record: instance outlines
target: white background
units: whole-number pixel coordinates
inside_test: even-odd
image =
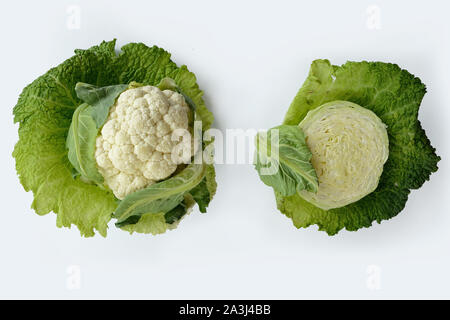
[[[0,82],[2,102],[0,121],[1,151],[0,293],[1,298],[331,298],[450,298],[450,253],[449,176],[450,81],[448,76],[450,56],[450,7],[446,1],[170,1],[16,1],[10,2],[0,10],[0,25],[2,44],[0,55]],[[133,235],[117,230],[111,222],[108,237],[81,238],[77,229],[59,229],[55,227],[55,214],[38,217],[30,208],[32,194],[24,191],[17,178],[11,153],[17,138],[17,125],[13,124],[12,110],[23,87],[73,54],[74,48],[86,48],[117,37],[119,46],[132,41],[158,45],[170,51],[176,64],[186,64],[197,76],[208,106],[215,114],[217,128],[267,128],[280,124],[289,104],[306,77],[311,61],[317,58],[328,58],[335,64],[361,60],[394,62],[422,79],[428,90],[420,110],[420,120],[441,157],[440,168],[420,190],[413,191],[403,212],[395,218],[356,232],[343,231],[332,238],[313,227],[297,230],[287,218],[277,212],[272,190],[262,184],[251,165],[217,165],[218,192],[206,215],[201,215],[197,210],[183,221],[178,229],[159,236]],[[80,25],[73,18],[79,8]]]

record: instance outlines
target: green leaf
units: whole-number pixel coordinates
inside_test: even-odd
[[[129,195],[122,200],[113,216],[118,219],[116,223],[119,226],[130,217],[135,216],[139,216],[150,213],[165,213],[171,210],[180,204],[184,200],[184,195],[200,183],[205,176],[206,166],[202,164],[190,164],[178,174],[164,181],[159,182],[139,191],[133,193]]]
[[[80,175],[84,182],[95,183],[102,188],[106,188],[103,184],[104,179],[98,170],[95,158],[96,138],[99,133],[99,129],[105,122],[108,116],[110,108],[113,106],[117,98],[122,92],[128,88],[128,85],[117,85],[101,87],[96,86],[85,83],[78,82],[74,88],[78,98],[84,101],[74,112],[66,143],[68,150],[68,157],[75,170],[72,174],[73,177]]]
[[[315,171],[310,161],[312,156],[311,152],[306,144],[304,133],[298,126],[288,125],[281,125],[271,129],[266,133],[259,133],[256,138],[256,147],[257,147],[255,167],[262,181],[267,185],[273,187],[275,191],[285,196],[292,195],[301,190],[307,190],[313,192],[317,192],[318,186],[318,179]]]
[[[176,83],[173,79],[166,77],[167,78],[163,78],[157,86],[161,91],[167,90],[178,91],[179,89]]]
[[[206,107],[202,98],[203,92],[199,89],[195,76],[184,66],[178,67],[170,58],[170,54],[157,46],[148,47],[140,43],[131,43],[123,47],[120,55],[115,54],[115,41],[105,42],[86,50],[76,50],[75,55],[35,80],[23,90],[13,111],[15,123],[19,123],[19,140],[14,149],[13,156],[16,161],[16,169],[24,189],[34,193],[33,209],[41,216],[52,211],[57,214],[57,227],[76,225],[83,236],[93,236],[96,230],[104,237],[113,211],[117,208],[116,198],[110,192],[72,177],[73,167],[69,161],[66,142],[73,114],[83,101],[76,96],[75,87],[78,82],[88,83],[100,87],[136,82],[156,86],[165,76],[174,79],[179,87],[193,100],[201,117],[204,130],[208,129],[214,120],[212,114]],[[139,221],[140,228],[145,229]]]
[[[121,227],[122,230],[127,231],[131,234],[135,232],[139,233],[156,235],[164,233],[169,229],[170,225],[166,221],[164,213],[159,213],[153,214],[145,214],[141,216],[137,222],[133,224],[129,224]]]
[[[189,209],[187,205],[186,205],[183,200],[182,202],[172,209],[167,212],[164,213],[165,220],[167,224],[172,224],[178,221],[186,214],[188,209]],[[137,215],[131,216],[125,220],[119,223],[116,223],[116,227],[122,228],[131,224],[137,224],[140,220],[145,214],[143,215]],[[147,213],[150,214],[156,214],[154,213]]]
[[[105,122],[108,116],[110,108],[113,106],[118,96],[129,87],[125,84],[114,85],[101,87],[85,83],[80,82],[76,84],[75,89],[78,98],[82,100],[86,103],[92,106],[91,110],[92,114],[92,117],[95,121],[97,128],[100,128]]]
[[[199,184],[190,191],[190,193],[195,201],[199,206],[199,208],[200,212],[205,213],[208,205],[211,199],[210,193],[207,187],[206,177]]]
[[[186,205],[182,202],[176,207],[166,213],[165,212],[164,218],[165,216],[165,222],[168,224],[172,224],[178,221],[187,213],[187,209]]]
[[[208,190],[210,197],[210,202],[216,193],[217,188],[217,184],[215,178],[216,174],[215,173],[214,165],[212,164],[208,164],[210,165],[206,165],[206,171],[205,175],[206,181],[206,186]]]
[[[189,213],[190,210],[194,204],[193,200],[190,200],[189,197],[185,197],[184,201],[178,205],[178,206],[166,213],[148,213],[141,216],[133,216],[128,219],[122,223],[121,230],[127,231],[131,234],[135,232],[140,233],[151,234],[155,235],[163,233],[170,229],[176,228],[178,224],[185,215]],[[164,224],[162,218],[160,217],[164,217]]]
[[[208,206],[215,194],[217,188],[217,184],[215,180],[215,171],[213,165],[206,165],[205,178],[197,186],[192,189],[189,193],[192,197],[193,201],[198,204],[200,212],[206,213]]]
[[[72,167],[67,157],[66,140],[74,111],[81,103],[74,93],[75,84],[80,81],[93,83],[109,81],[114,75],[114,68],[111,68],[111,59],[114,55],[114,41],[103,43],[88,50],[78,51],[77,55],[66,61],[37,79],[23,90],[13,111],[15,122],[19,122],[19,140],[14,149],[13,155],[16,161],[16,169],[24,189],[33,192],[34,196],[32,207],[40,216],[52,211],[58,214],[57,221],[57,226],[69,227],[73,224],[77,225],[82,235],[87,236],[93,236],[96,229],[101,235],[106,235],[107,225],[116,206],[114,197],[109,193],[93,185],[86,184],[78,179],[74,180],[71,175]]]
[[[346,206],[326,211],[318,208],[307,202],[297,194],[286,196],[276,192],[277,203],[279,210],[292,219],[296,227],[306,227],[315,224],[322,230],[332,235],[344,228],[352,231],[371,226],[373,221],[379,222],[396,216],[404,207],[410,190],[419,188],[437,169],[437,163],[440,158],[436,154],[418,120],[418,110],[426,90],[424,85],[418,78],[394,64],[377,62],[348,62],[341,66],[333,66],[326,60],[317,60],[312,63],[308,77],[292,103],[285,117],[284,124],[296,125],[312,110],[327,102],[338,100],[350,101],[371,110],[386,124],[389,137],[389,157],[384,166],[383,172],[376,190],[360,200]]]
[[[91,115],[92,113],[92,107],[84,102],[74,112],[68,134],[66,145],[68,149],[68,159],[75,169],[82,177],[86,181],[102,185],[104,180],[97,167],[95,157],[95,142],[98,132],[95,122]]]

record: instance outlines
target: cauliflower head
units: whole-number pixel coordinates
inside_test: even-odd
[[[181,129],[189,133],[189,118],[190,110],[183,96],[176,92],[169,90],[162,91],[158,88],[153,86],[143,86],[136,88],[131,88],[121,93],[115,103],[111,108],[108,117],[97,138],[95,156],[99,171],[103,176],[107,185],[118,199],[123,199],[129,194],[166,178],[173,174],[179,165],[190,159],[190,153],[182,155],[176,154],[175,150],[179,150],[180,131],[174,132]],[[184,138],[181,143],[187,143]]]

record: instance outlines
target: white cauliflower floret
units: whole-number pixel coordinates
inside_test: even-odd
[[[182,139],[172,139],[173,132],[178,129],[189,130],[189,108],[183,96],[176,92],[169,90],[161,91],[158,87],[148,86],[129,89],[120,94],[116,102],[111,108],[107,119],[96,141],[96,149],[95,156],[99,170],[103,176],[106,183],[118,199],[122,199],[129,194],[170,176],[176,169],[178,165],[186,161],[186,154],[182,157],[176,156],[174,148],[181,143]],[[191,150],[190,146],[186,149]]]

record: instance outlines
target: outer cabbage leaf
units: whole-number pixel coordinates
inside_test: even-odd
[[[135,232],[149,234],[157,235],[176,228],[181,220],[188,214],[191,212],[195,202],[193,198],[188,194],[186,194],[183,202],[181,202],[178,206],[166,213],[147,213],[140,216],[136,216],[130,217],[136,220],[131,224],[126,224],[122,226],[122,230],[127,231],[131,234]]]
[[[188,212],[189,208],[187,204],[183,201],[177,206],[171,210],[165,213],[164,214],[165,222],[169,225],[173,224],[177,222],[182,219],[184,215]]]
[[[157,235],[176,228],[181,220],[192,211],[193,206],[197,203],[201,212],[206,212],[206,209],[215,194],[217,186],[215,179],[215,171],[213,165],[206,165],[205,172],[205,176],[200,184],[199,184],[184,195],[184,200],[177,206],[173,209],[165,213],[147,213],[140,216],[131,216],[128,221],[124,222],[121,228],[131,234],[135,232]],[[165,219],[165,224],[163,224],[161,216]]]
[[[205,176],[203,180],[195,187],[189,191],[191,198],[191,205],[189,205],[189,201],[185,199],[187,211],[195,203],[197,203],[199,207],[200,212],[206,213],[208,207],[210,202],[216,193],[217,185],[215,178],[215,171],[213,165],[205,165]]]
[[[181,203],[184,199],[184,195],[201,183],[205,175],[206,164],[191,164],[178,174],[166,180],[159,182],[141,190],[132,193],[124,198],[120,203],[117,209],[114,213],[114,217],[118,219],[116,225],[120,226],[132,216],[140,216],[149,213],[165,213],[173,209]]]
[[[212,125],[213,115],[206,109],[194,75],[184,66],[179,67],[170,60],[170,54],[159,47],[148,47],[143,44],[131,43],[123,47],[120,54],[115,54],[115,41],[105,42],[86,50],[76,50],[74,56],[49,71],[34,81],[23,90],[13,111],[15,122],[19,123],[19,140],[14,149],[13,156],[16,160],[16,169],[24,189],[33,192],[34,198],[32,207],[38,214],[43,215],[52,211],[57,213],[57,227],[76,225],[83,236],[93,236],[96,230],[105,237],[107,226],[117,205],[113,194],[94,185],[90,185],[72,177],[72,167],[68,159],[66,140],[74,111],[83,102],[76,96],[75,87],[78,82],[88,83],[99,87],[129,83],[133,81],[149,85],[157,85],[165,76],[175,80],[177,84],[196,104],[205,130]]]
[[[293,101],[285,117],[284,124],[297,125],[309,111],[327,102],[338,100],[350,101],[371,110],[386,124],[389,138],[389,157],[384,167],[377,189],[373,192],[356,202],[343,207],[326,211],[318,208],[303,199],[297,194],[286,197],[276,193],[278,209],[293,220],[294,225],[298,228],[316,224],[322,230],[332,235],[344,228],[352,231],[371,226],[373,221],[380,222],[395,216],[404,208],[410,190],[419,188],[437,168],[437,162],[441,159],[436,154],[418,120],[418,109],[426,91],[425,86],[418,78],[394,64],[377,62],[348,62],[341,66],[333,66],[326,60],[317,60],[312,63],[309,75]]]
[[[154,214],[152,213],[148,213],[143,215],[138,219],[136,223],[132,224],[125,225],[121,227],[124,231],[128,231],[131,234],[135,232],[139,233],[150,234],[155,235],[165,233],[169,229],[169,225],[166,221],[164,213],[158,213]]]
[[[105,43],[87,50],[79,50],[76,55],[37,79],[23,90],[13,111],[15,122],[19,122],[19,140],[14,148],[13,155],[16,160],[16,169],[22,184],[27,192],[31,190],[34,194],[34,199],[32,207],[38,214],[43,215],[53,211],[57,214],[57,227],[69,227],[73,224],[77,225],[82,235],[87,236],[94,236],[94,230],[98,230],[100,234],[106,235],[107,224],[116,205],[114,197],[98,187],[73,179],[71,174],[72,168],[67,157],[65,143],[73,113],[82,102],[75,96],[75,84],[80,81],[94,83],[105,83],[117,77],[111,63],[114,56],[114,42]]]
[[[259,133],[256,138],[256,147],[257,147],[255,167],[261,179],[265,184],[274,188],[274,190],[285,196],[292,195],[303,190],[306,190],[315,193],[318,188],[318,179],[315,170],[310,162],[312,155],[305,141],[305,136],[301,128],[297,126],[285,125],[281,125],[271,129],[266,133]],[[274,173],[270,174],[273,169]]]

